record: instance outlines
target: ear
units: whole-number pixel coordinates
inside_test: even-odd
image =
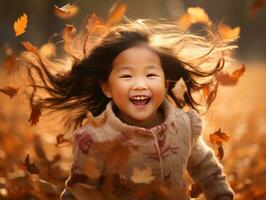
[[[104,94],[107,98],[112,98],[112,95],[109,83],[108,82],[100,81],[100,86]]]

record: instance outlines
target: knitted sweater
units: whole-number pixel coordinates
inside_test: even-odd
[[[74,155],[74,159],[70,176],[66,183],[66,187],[61,195],[61,199],[65,200],[70,199],[76,199],[73,194],[75,194],[75,183],[79,182],[92,185],[99,187],[99,180],[93,181],[89,181],[85,174],[84,163],[88,155],[95,157],[96,161],[101,159],[90,149],[92,142],[100,142],[112,140],[118,138],[122,135],[128,135],[131,144],[136,144],[138,147],[138,151],[131,155],[128,166],[126,167],[125,174],[126,179],[130,180],[132,173],[133,167],[150,167],[152,170],[152,175],[164,182],[170,182],[181,188],[184,187],[184,174],[186,169],[195,182],[198,183],[207,200],[213,200],[221,198],[230,200],[234,198],[234,194],[226,180],[222,171],[222,167],[217,160],[213,152],[204,142],[202,138],[202,123],[200,118],[196,111],[192,109],[187,112],[185,112],[166,99],[160,107],[164,114],[164,122],[151,128],[145,128],[124,124],[115,114],[112,100],[108,103],[105,111],[97,117],[101,118],[104,116],[106,119],[102,126],[97,127],[90,125],[77,129],[74,133],[73,149]],[[129,199],[135,199],[126,192],[126,196],[121,192],[118,196],[120,200]],[[104,168],[101,164],[97,163],[100,169]]]

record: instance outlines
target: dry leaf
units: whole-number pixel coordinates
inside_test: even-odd
[[[0,88],[0,92],[1,92],[9,96],[11,97],[9,98],[11,98],[17,94],[18,90],[18,88],[10,87],[12,86],[8,86],[4,88]]]
[[[48,58],[56,56],[56,47],[54,43],[49,42],[49,43],[43,45],[40,49],[40,54],[41,54]]]
[[[31,105],[31,113],[29,118],[28,121],[31,122],[31,126],[34,125],[35,125],[39,122],[39,118],[41,115],[41,111],[42,107],[38,104],[39,105]]]
[[[27,42],[21,42],[25,49],[32,52],[33,53],[37,53],[38,52],[38,48],[30,43],[31,42],[25,41]]]
[[[23,167],[24,165],[26,169],[29,173],[34,174],[40,174],[40,171],[33,162],[31,164],[30,161],[30,156],[28,153],[25,159],[25,163],[23,163]]]
[[[254,15],[259,11],[257,10],[259,10],[266,6],[266,0],[254,0],[251,6],[250,11],[251,9],[251,14]]]
[[[18,36],[24,33],[27,26],[28,20],[28,18],[26,14],[24,12],[23,15],[16,20],[18,21],[15,21],[14,26],[14,30],[16,34],[16,36]]]
[[[223,143],[228,141],[229,140],[229,136],[225,133],[221,132],[221,127],[219,130],[214,132],[215,133],[210,134],[210,142],[213,144],[222,145]]]
[[[180,78],[176,83],[174,87],[173,86],[172,91],[175,96],[175,98],[176,96],[178,100],[179,99],[183,101],[184,99],[184,95],[186,91],[187,93],[187,88],[183,79],[184,78]]]
[[[218,27],[218,31],[221,38],[227,40],[233,40],[239,37],[240,33],[240,27],[231,28],[230,26],[220,23]]]
[[[5,61],[4,64],[5,67],[7,71],[7,74],[10,75],[13,69],[14,64],[15,60],[15,57],[11,48],[9,47],[5,47],[6,56],[7,56]]]
[[[151,183],[154,179],[156,177],[152,176],[152,171],[151,167],[146,167],[145,169],[141,169],[134,167],[133,170],[132,174],[131,179],[134,183],[143,183],[147,184]]]
[[[211,105],[211,103],[215,100],[217,93],[218,87],[218,83],[217,83],[214,88],[209,94],[206,101],[207,105]]]
[[[54,11],[55,15],[63,19],[71,18],[72,17],[76,14],[77,14],[79,10],[78,6],[75,5],[75,3],[71,5],[69,2],[68,4],[67,4],[62,7],[61,8],[55,5],[54,6]]]
[[[115,4],[114,4],[110,10],[109,13],[108,18],[106,24],[109,26],[111,26],[117,23],[121,20],[127,9],[127,5],[124,3],[119,2]]]
[[[222,71],[216,75],[216,80],[222,85],[235,85],[238,81],[241,76],[243,76],[244,72],[245,72],[246,68],[244,64],[242,64],[242,67],[232,72],[232,74],[227,73],[229,72],[224,72]]]
[[[184,14],[180,17],[178,18],[177,22],[176,22],[178,26],[180,29],[186,31],[184,30],[188,30],[191,25],[192,24],[190,15],[186,13]]]
[[[200,23],[207,24],[205,25],[211,26],[212,23],[207,14],[204,10],[205,9],[203,9],[199,7],[191,7],[187,9],[187,13],[189,14],[191,23]]]

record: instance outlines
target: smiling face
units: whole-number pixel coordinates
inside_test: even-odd
[[[135,46],[125,50],[118,55],[113,62],[113,67],[107,82],[101,83],[101,87],[105,95],[111,98],[119,110],[118,116],[120,120],[128,124],[146,127],[151,127],[161,122],[162,120],[162,116],[157,110],[164,100],[166,93],[165,82],[165,78],[160,59],[158,55],[148,47],[143,45],[144,46]]]

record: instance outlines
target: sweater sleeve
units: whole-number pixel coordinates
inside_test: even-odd
[[[93,179],[89,178],[86,174],[86,164],[88,158],[94,158],[93,153],[90,148],[94,141],[90,132],[83,128],[80,128],[73,132],[73,161],[70,173],[70,175],[65,184],[65,188],[61,194],[60,199],[63,200],[70,200],[83,199],[82,195],[83,196],[87,196],[91,194],[95,195],[99,186],[99,178]],[[101,163],[96,163],[97,169],[101,170]]]
[[[200,117],[196,111],[192,109],[192,110],[188,111],[187,113],[190,119],[191,124],[192,136],[192,148],[190,157],[188,161],[188,171],[191,176],[195,182],[199,185],[207,200],[218,200],[221,198],[230,200],[234,199],[234,194],[230,186],[226,180],[225,173],[224,175],[222,166],[216,158],[212,149],[206,145],[202,137],[202,122]]]

